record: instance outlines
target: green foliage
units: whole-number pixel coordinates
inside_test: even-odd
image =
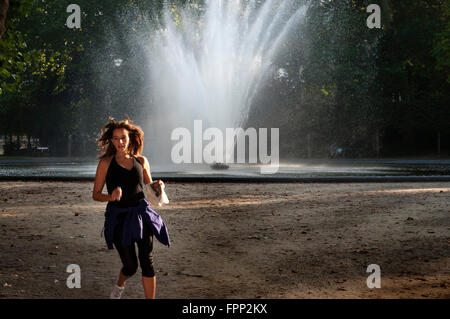
[[[450,85],[450,1],[444,1],[441,10],[440,22],[443,26],[440,32],[437,33],[432,52],[434,57],[436,58],[436,70],[444,72],[447,76],[447,81]]]
[[[308,9],[307,24],[300,27],[296,35],[295,58],[289,61],[291,65],[283,65],[296,83],[296,90],[286,89],[294,83],[277,84],[274,90],[267,88],[264,97],[256,101],[251,125],[271,126],[278,125],[286,138],[279,141],[286,144],[285,155],[306,156],[308,137],[312,137],[315,156],[325,156],[331,142],[343,146],[362,148],[365,156],[376,156],[376,135],[379,134],[381,141],[381,155],[418,153],[427,151],[434,154],[437,132],[449,139],[450,102],[448,97],[450,40],[449,33],[449,1],[379,1],[382,14],[382,29],[370,29],[366,27],[366,7],[373,1],[346,1],[313,1]],[[256,116],[261,118],[268,113],[267,120],[255,121]],[[269,112],[277,105],[276,112]],[[289,91],[289,97],[282,95]]]
[[[283,127],[281,142],[286,141],[285,153],[304,157],[307,136],[312,137],[316,155],[324,155],[330,143],[362,148],[367,156],[374,155],[374,137],[377,132],[386,137],[383,152],[388,156],[396,148],[413,149],[419,147],[414,138],[422,132],[433,134],[441,131],[443,140],[449,134],[450,34],[450,5],[448,1],[430,1],[416,0],[406,1],[380,0],[383,29],[370,29],[365,26],[368,13],[364,10],[373,0],[309,1],[297,0],[298,5],[308,1],[307,19],[283,45],[290,49],[283,51],[274,63],[274,67],[287,69],[289,78],[270,81],[254,102],[249,124],[265,127]],[[7,29],[0,42],[0,133],[6,136],[23,135],[39,138],[42,144],[50,146],[55,155],[66,155],[68,137],[72,136],[75,154],[92,154],[95,148],[93,142],[100,127],[110,115],[122,119],[126,113],[136,119],[144,118],[143,109],[149,109],[148,84],[148,61],[140,43],[151,40],[147,31],[156,24],[165,4],[164,0],[111,0],[105,1],[77,0],[82,12],[81,29],[70,29],[66,26],[68,0],[11,0],[7,23]],[[176,21],[179,7],[185,4],[187,0],[174,0],[167,3]],[[389,145],[390,136],[401,136]]]

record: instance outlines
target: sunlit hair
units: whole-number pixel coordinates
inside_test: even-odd
[[[133,124],[133,123],[127,115],[126,119],[122,121],[117,121],[111,117],[109,119],[109,123],[102,127],[100,134],[100,138],[96,139],[99,146],[100,155],[97,158],[102,159],[116,154],[116,150],[111,140],[113,136],[113,130],[118,129],[124,128],[128,131],[129,139],[129,144],[127,150],[131,155],[139,155],[142,153],[143,147],[144,134],[141,128]]]

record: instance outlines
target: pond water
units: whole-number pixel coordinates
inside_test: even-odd
[[[276,174],[261,174],[261,165],[249,164],[229,164],[229,168],[221,170],[213,169],[208,164],[184,164],[168,166],[152,166],[151,170],[154,177],[232,177],[247,178],[262,177],[270,179],[272,177],[285,177],[312,178],[316,177],[373,176],[450,176],[450,160],[306,160],[296,163],[283,163],[279,165]],[[96,161],[89,162],[66,159],[52,159],[47,159],[0,160],[0,178],[14,177],[33,178],[40,177],[53,178],[94,179],[97,165]]]

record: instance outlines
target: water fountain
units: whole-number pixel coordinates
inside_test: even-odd
[[[170,139],[172,131],[178,127],[184,127],[193,132],[194,120],[201,120],[204,128],[213,127],[225,132],[225,128],[239,128],[245,124],[253,98],[269,76],[278,70],[274,60],[285,39],[304,17],[307,7],[290,0],[268,0],[263,2],[254,0],[211,0],[202,5],[192,2],[175,10],[167,4],[159,28],[153,32],[151,42],[147,49],[151,73],[151,84],[150,97],[153,105],[148,120],[146,147],[155,166],[169,171],[169,166],[174,165],[170,155],[174,142]]]
[[[124,38],[132,42],[130,53],[137,45],[146,52],[146,61],[135,59],[135,55],[121,55],[120,45],[124,43],[110,36],[111,47],[99,52],[97,64],[98,73],[109,76],[111,82],[116,81],[117,74],[104,67],[100,60],[110,63],[111,59],[105,59],[104,51],[113,56],[114,67],[120,69],[123,65],[148,68],[148,82],[142,86],[146,88],[148,105],[144,113],[148,118],[138,118],[139,124],[143,123],[146,143],[144,153],[151,161],[153,176],[174,177],[202,177],[206,174],[236,176],[250,179],[260,177],[259,168],[251,165],[232,165],[229,171],[210,171],[209,165],[175,164],[170,156],[174,143],[170,137],[175,128],[182,127],[194,132],[194,122],[201,120],[204,129],[212,127],[225,132],[227,128],[244,127],[255,96],[261,93],[266,81],[272,77],[286,77],[285,71],[279,64],[282,49],[289,50],[285,45],[304,20],[308,6],[308,0],[209,0],[199,5],[194,1],[188,1],[185,6],[172,7],[167,3],[157,26],[153,23],[142,23],[140,28],[129,27],[136,16],[147,16],[144,12],[124,14],[118,29],[123,30],[133,29],[134,35],[125,34]],[[356,177],[373,176],[378,177],[426,175],[444,175],[448,178],[448,161],[434,163],[383,161],[346,161],[331,167],[326,160],[301,163],[284,163],[275,177],[286,178],[305,178],[351,176]],[[69,161],[45,163],[33,161],[29,163],[14,160],[0,162],[0,178],[90,178],[95,175],[96,162],[86,164]],[[115,29],[108,34],[114,36]],[[123,91],[128,88],[119,86]]]

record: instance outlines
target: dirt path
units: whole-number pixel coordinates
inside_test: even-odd
[[[173,246],[168,248],[155,241],[154,250],[157,275],[157,298],[450,298],[450,183],[432,183],[269,184],[171,183],[166,188],[171,204],[158,210],[168,226]],[[100,235],[103,224],[105,203],[94,202],[91,198],[93,182],[0,182],[0,298],[106,298],[121,266],[116,250],[107,250],[104,240]],[[78,264],[81,269],[81,289],[69,289],[66,285],[68,264]],[[369,275],[366,271],[369,264],[378,264],[381,269],[381,289],[368,289],[366,282]],[[143,298],[139,268],[137,274],[128,281],[124,298]]]

